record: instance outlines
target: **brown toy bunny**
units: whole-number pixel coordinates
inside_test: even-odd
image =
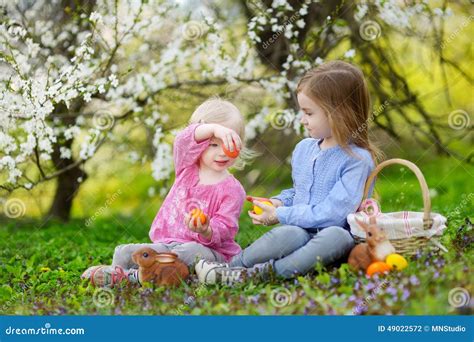
[[[384,261],[389,254],[395,253],[395,249],[386,236],[383,230],[377,227],[375,217],[371,216],[369,220],[369,225],[357,219],[356,220],[357,224],[366,232],[366,242],[356,245],[351,251],[348,260],[349,265],[354,269],[366,271],[367,267],[372,263],[376,261]]]
[[[139,265],[138,275],[140,283],[149,282],[162,286],[175,286],[180,285],[182,281],[186,279],[189,275],[189,271],[187,265],[182,262],[175,253],[159,253],[148,247],[143,247],[133,253],[132,258],[135,263]]]

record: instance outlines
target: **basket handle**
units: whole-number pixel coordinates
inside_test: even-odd
[[[431,199],[430,199],[428,186],[424,177],[422,173],[418,167],[413,163],[407,160],[403,159],[396,158],[394,159],[390,159],[383,162],[376,166],[376,167],[369,176],[365,185],[363,198],[362,202],[368,198],[368,194],[370,187],[374,181],[375,178],[381,170],[387,166],[391,165],[398,164],[408,167],[416,176],[420,185],[422,192],[424,208],[423,225],[425,229],[429,229],[432,225],[432,219],[430,218],[431,208]]]

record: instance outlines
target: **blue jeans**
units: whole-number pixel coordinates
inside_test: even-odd
[[[319,260],[325,267],[347,256],[354,246],[354,241],[352,236],[346,229],[337,226],[333,226],[317,230],[307,230],[297,226],[283,225],[271,230],[252,243],[250,246],[243,250],[231,260],[230,266],[237,266],[249,268],[257,264],[268,262],[272,262],[273,268],[277,275],[288,278],[298,274],[304,274],[312,270]]]

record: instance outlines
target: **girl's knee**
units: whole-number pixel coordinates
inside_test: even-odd
[[[337,226],[333,226],[322,229],[317,235],[317,237],[330,239],[334,244],[339,244],[340,248],[347,249],[351,249],[355,246],[354,240],[349,231],[341,227]]]
[[[283,225],[275,228],[268,232],[269,236],[279,238],[285,240],[287,239],[307,241],[309,240],[309,235],[306,231],[306,230],[300,227],[296,226],[287,225]]]
[[[187,242],[176,246],[170,250],[175,253],[176,253],[181,260],[187,264],[190,265],[194,263],[200,259],[205,259],[211,261],[215,261],[215,256],[210,248],[208,248],[199,243],[195,242]]]
[[[273,269],[276,275],[278,275],[278,276],[286,279],[293,278],[299,275],[306,274],[308,270],[308,268],[294,262],[290,263],[286,262],[283,260],[276,260],[273,264]]]
[[[118,265],[122,267],[127,269],[131,267],[134,263],[131,257],[132,250],[129,248],[134,245],[128,244],[122,244],[115,247],[112,263],[112,265]]]
[[[188,242],[180,244],[179,244],[172,248],[170,250],[178,254],[198,254],[203,252],[203,250],[207,249],[207,248],[200,244],[196,242]]]

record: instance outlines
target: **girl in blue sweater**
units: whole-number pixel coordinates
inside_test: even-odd
[[[373,169],[379,152],[369,141],[367,127],[370,110],[370,101],[366,82],[362,72],[350,63],[333,60],[307,72],[300,81],[297,88],[297,100],[303,115],[300,121],[311,136],[297,144],[292,156],[292,171],[293,187],[283,191],[277,196],[271,198],[272,206],[261,203],[257,198],[253,198],[253,203],[263,209],[261,216],[249,211],[254,224],[279,225],[265,234],[237,255],[228,263],[214,263],[201,260],[195,267],[201,282],[209,284],[220,283],[231,285],[236,282],[242,282],[250,277],[266,279],[272,272],[286,278],[309,272],[319,261],[325,266],[344,259],[355,245],[346,220],[347,215],[356,211],[362,199],[365,182]]]

